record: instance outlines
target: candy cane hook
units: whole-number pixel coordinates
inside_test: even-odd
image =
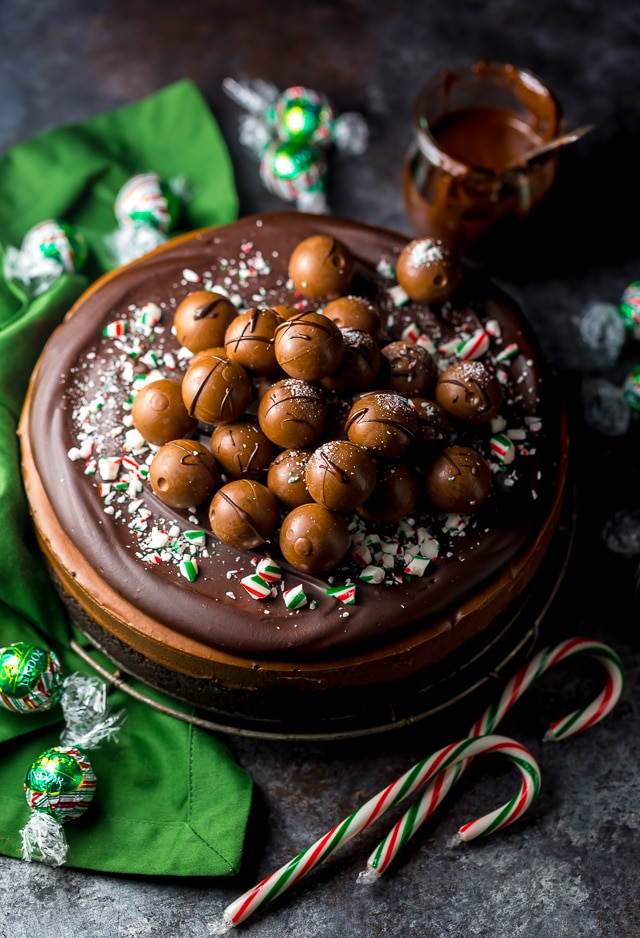
[[[230,904],[223,912],[226,927],[236,926],[291,887],[340,846],[368,827],[381,816],[421,786],[448,769],[477,755],[496,752],[507,755],[518,768],[521,775],[521,786],[517,796],[495,810],[463,826],[458,833],[465,842],[487,835],[512,823],[522,815],[536,798],[540,787],[539,767],[530,752],[520,744],[503,736],[489,735],[478,738],[468,738],[446,746],[418,763],[304,851]]]
[[[485,710],[471,728],[469,737],[478,737],[494,732],[505,714],[534,682],[550,668],[561,661],[578,654],[586,654],[602,664],[606,673],[605,687],[591,703],[552,723],[544,739],[560,740],[584,730],[603,719],[617,703],[623,688],[624,670],[619,656],[608,645],[578,636],[542,650],[520,669],[505,687],[499,699]],[[425,789],[418,802],[410,808],[373,852],[367,861],[367,872],[360,875],[360,882],[370,882],[382,875],[400,850],[435,809],[468,766],[468,761],[462,761],[441,774]]]

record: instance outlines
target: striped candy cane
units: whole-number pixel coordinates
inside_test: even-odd
[[[604,666],[606,674],[605,687],[592,703],[552,723],[545,735],[545,739],[560,740],[584,730],[603,719],[617,703],[623,687],[624,671],[620,658],[609,646],[593,640],[577,637],[540,651],[509,681],[499,699],[487,708],[470,729],[469,736],[475,738],[494,732],[503,717],[534,681],[555,664],[576,654],[588,654]],[[469,759],[456,764],[440,775],[425,790],[418,801],[405,813],[371,855],[367,863],[367,872],[360,877],[365,883],[383,874],[396,855],[435,809],[469,764]]]
[[[514,822],[524,813],[536,797],[540,787],[540,775],[537,763],[527,749],[517,742],[502,736],[490,735],[479,738],[468,738],[446,746],[418,763],[300,854],[233,902],[223,912],[227,926],[236,926],[291,887],[340,846],[346,843],[419,787],[447,770],[481,753],[501,753],[507,755],[519,769],[522,781],[518,795],[496,810],[465,825],[459,832],[461,837],[468,841],[500,829]]]

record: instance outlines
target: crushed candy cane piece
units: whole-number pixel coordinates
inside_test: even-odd
[[[371,563],[372,557],[371,551],[367,545],[357,545],[352,552],[352,556],[355,562],[359,564],[360,566],[365,567]]]
[[[424,348],[427,352],[433,356],[437,355],[436,354],[436,347],[434,343],[430,337],[426,334],[422,333],[415,342],[420,347]]]
[[[336,598],[345,605],[354,605],[356,601],[356,588],[354,584],[340,585],[342,586],[328,587],[325,591],[326,595]]]
[[[490,448],[492,453],[505,464],[510,464],[515,457],[516,452],[515,447],[511,439],[505,434],[497,434],[490,439]]]
[[[384,569],[382,567],[375,565],[367,565],[359,575],[359,579],[365,582],[380,583],[384,580],[386,574]]]
[[[505,430],[507,423],[506,419],[502,415],[498,415],[490,421],[490,425],[492,433],[496,434],[501,432]]]
[[[121,462],[120,457],[101,457],[98,462],[98,470],[100,477],[103,481],[113,481],[117,478]]]
[[[278,583],[282,578],[282,570],[279,564],[273,558],[265,557],[259,560],[256,566],[256,572],[262,579],[268,583]]]
[[[414,322],[412,322],[402,331],[401,335],[401,339],[405,341],[416,342],[420,336],[420,330],[418,325]]]
[[[190,545],[197,547],[204,547],[206,544],[206,535],[204,531],[196,529],[197,530],[187,530],[183,532],[183,536]]]
[[[445,516],[444,525],[444,530],[451,533],[460,532],[464,530],[467,523],[467,519],[465,515],[458,513],[449,513]]]
[[[180,574],[190,582],[194,582],[197,577],[199,569],[197,558],[186,556],[180,560],[179,567]]]
[[[158,552],[154,552],[144,555],[142,559],[148,564],[157,565],[162,562],[162,558]]]
[[[423,576],[430,562],[430,558],[417,555],[411,559],[411,561],[405,566],[404,571],[407,574],[413,575],[421,577]]]
[[[301,584],[296,585],[283,591],[283,597],[286,608],[291,609],[299,608],[305,606],[308,602],[307,597]]]
[[[240,582],[249,595],[255,599],[264,599],[271,595],[271,586],[259,574],[255,573],[242,578]]]
[[[397,307],[401,307],[408,304],[409,300],[409,297],[405,290],[398,284],[387,289],[387,292],[396,306]]]
[[[169,543],[169,534],[167,531],[154,526],[152,529],[148,546],[153,549],[158,549],[163,548]]]
[[[542,421],[540,417],[536,416],[525,416],[525,422],[530,433],[539,433],[542,428]]]
[[[128,322],[124,320],[117,320],[105,325],[103,329],[103,335],[108,338],[119,338],[125,336],[128,331]]]
[[[140,322],[144,325],[150,327],[156,326],[162,320],[162,312],[160,306],[153,302],[149,302],[140,307],[139,314]]]
[[[495,356],[496,362],[507,362],[513,360],[519,352],[519,346],[515,343],[510,343],[503,349],[498,352]]]
[[[489,348],[489,336],[487,332],[483,330],[478,330],[467,339],[457,345],[456,349],[456,353],[461,360],[465,361],[474,360],[485,354]]]
[[[428,532],[423,533],[425,534],[419,534],[419,548],[423,556],[431,560],[434,560],[438,558],[440,550],[440,542]]]

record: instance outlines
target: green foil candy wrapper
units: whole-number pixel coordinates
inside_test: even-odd
[[[74,226],[63,221],[47,220],[33,227],[24,237],[21,252],[28,258],[35,260],[41,257],[51,260],[60,266],[61,272],[72,273],[81,271],[87,259],[88,253],[87,244],[83,234]]]
[[[317,148],[295,141],[271,143],[262,154],[260,164],[260,176],[266,188],[274,194],[286,201],[295,202],[300,210],[322,212],[326,211],[325,185],[326,179],[326,162],[323,153]]]
[[[640,339],[640,281],[634,281],[627,286],[621,298],[619,310],[621,318],[628,332],[630,332],[634,339]]]
[[[58,866],[64,863],[68,848],[62,825],[68,820],[76,819],[85,813],[93,798],[97,782],[92,766],[82,750],[75,747],[56,747],[45,750],[33,763],[26,774],[24,785],[26,800],[32,812],[28,822],[21,832],[23,849],[23,858],[28,861],[35,860]]]
[[[633,416],[640,419],[640,365],[637,365],[630,371],[625,380],[623,386],[623,395],[630,407]]]
[[[61,698],[63,683],[61,667],[56,655],[52,652],[27,643],[18,642],[0,649],[0,705],[9,710],[20,713],[25,713],[46,710],[55,705]]]
[[[21,300],[31,300],[48,290],[62,275],[78,273],[83,269],[88,257],[88,247],[85,237],[77,227],[69,223],[52,219],[48,219],[31,228],[23,238],[20,250],[10,244],[5,247],[2,272],[8,284],[15,289]]]
[[[331,143],[335,118],[335,109],[327,96],[314,90],[299,86],[292,86],[281,93],[274,105],[268,112],[268,120],[272,125],[276,136],[282,140],[291,140],[312,145],[327,145]]]
[[[135,175],[122,186],[115,200],[114,211],[118,224],[125,227],[130,224],[135,226],[147,225],[166,234],[175,227],[179,215],[180,207],[179,199],[168,182],[162,179],[154,171]]]
[[[33,811],[46,814],[61,822],[80,817],[89,807],[95,791],[97,782],[95,774],[89,761],[84,753],[76,747],[54,747],[43,752],[30,767],[26,775],[24,785],[27,802]]]

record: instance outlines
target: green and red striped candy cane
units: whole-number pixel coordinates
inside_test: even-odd
[[[605,687],[591,703],[552,723],[544,739],[560,740],[589,728],[606,716],[616,704],[622,691],[624,680],[624,669],[619,656],[608,645],[586,638],[576,637],[542,650],[520,669],[505,687],[499,699],[487,708],[471,727],[469,736],[474,738],[493,733],[504,716],[535,680],[557,663],[578,654],[586,654],[603,664],[606,674]],[[361,881],[369,882],[383,874],[398,853],[420,826],[433,812],[467,767],[468,759],[458,763],[439,775],[425,790],[417,802],[411,806],[369,857],[366,873],[361,876]]]
[[[515,741],[503,736],[489,735],[478,738],[468,738],[446,746],[419,762],[296,857],[234,901],[223,912],[227,926],[236,926],[291,887],[331,854],[420,787],[448,769],[482,753],[500,753],[509,757],[519,769],[522,781],[518,795],[496,810],[465,825],[459,832],[463,840],[471,840],[511,824],[521,816],[536,798],[540,787],[540,772],[535,759],[527,749]]]

